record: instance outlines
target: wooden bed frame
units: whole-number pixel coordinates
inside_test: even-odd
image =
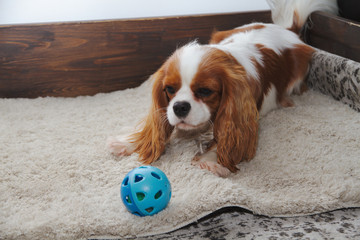
[[[330,14],[323,12],[316,12],[310,15],[304,35],[305,41],[309,44],[313,46],[326,51],[355,61],[360,62],[360,22],[350,20]]]
[[[93,95],[100,92],[109,92],[138,86],[150,76],[176,48],[188,42],[196,39],[201,43],[206,43],[214,30],[225,30],[253,22],[271,22],[270,11],[265,11],[225,14],[155,18],[102,21],[20,25],[0,26],[0,98],[7,98],[25,97],[30,98],[49,96],[73,97],[81,95]],[[311,17],[311,23],[304,36],[314,46],[360,61],[359,41],[360,35],[359,25],[349,23],[337,17],[321,13],[314,13]],[[334,35],[331,31],[335,31],[339,34]]]

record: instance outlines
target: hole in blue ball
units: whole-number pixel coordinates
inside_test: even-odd
[[[153,172],[151,172],[151,175],[156,178],[160,180],[161,178],[157,173]]]
[[[134,182],[137,183],[143,180],[144,178],[141,174],[137,174],[136,173]]]
[[[162,195],[162,191],[161,190],[157,192],[154,197],[156,200],[159,199]]]
[[[126,196],[125,199],[127,203],[131,204],[132,202],[129,196]]]
[[[152,207],[148,207],[150,208],[144,209],[149,213],[150,213],[155,209]]]
[[[133,212],[134,215],[141,217],[142,215],[141,214],[137,212]]]
[[[129,179],[127,176],[123,181],[123,185],[126,186],[128,185],[128,181]]]
[[[140,201],[144,200],[145,196],[145,194],[141,192],[140,192],[136,193],[136,194],[138,201]]]

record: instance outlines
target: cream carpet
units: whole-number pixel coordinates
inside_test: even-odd
[[[139,88],[88,97],[76,98],[0,99],[0,239],[79,239],[96,235],[137,236],[166,232],[179,228],[225,206],[240,206],[259,214],[271,216],[287,216],[304,215],[349,207],[360,207],[360,113],[318,92],[310,91],[301,96],[294,96],[296,107],[273,111],[261,120],[258,151],[255,159],[248,163],[239,164],[240,171],[225,179],[216,177],[210,173],[189,165],[196,150],[194,142],[173,142],[159,161],[154,164],[166,173],[172,185],[172,198],[167,208],[156,216],[140,218],[127,212],[119,196],[120,183],[127,172],[140,165],[136,154],[119,159],[109,154],[105,147],[107,137],[119,134],[124,127],[133,125],[146,115],[149,104],[149,87],[147,82]]]

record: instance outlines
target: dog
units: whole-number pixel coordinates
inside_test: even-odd
[[[315,50],[303,42],[298,35],[309,14],[316,10],[328,10],[333,8],[333,0],[268,0],[272,10],[272,17],[275,24],[255,23],[242,26],[231,30],[214,32],[208,44],[202,45],[194,41],[176,50],[151,77],[153,82],[152,91],[152,102],[149,113],[140,129],[127,135],[110,138],[108,144],[110,151],[117,156],[126,156],[135,152],[139,154],[139,160],[145,164],[151,164],[161,156],[172,135],[199,137],[199,151],[192,160],[192,165],[208,170],[220,177],[225,177],[238,170],[237,165],[242,161],[251,160],[255,156],[258,142],[259,118],[263,116],[270,111],[279,107],[291,107],[295,105],[289,96],[294,93],[299,94],[306,90],[305,79],[308,73],[310,61]]]

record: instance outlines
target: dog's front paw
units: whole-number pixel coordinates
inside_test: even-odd
[[[222,177],[228,177],[231,173],[229,169],[217,163],[211,162],[209,161],[199,162],[199,166],[201,169],[205,169],[208,170],[217,176]]]
[[[117,156],[128,156],[130,155],[135,151],[134,144],[129,142],[126,138],[126,137],[119,136],[117,137],[109,137],[107,141],[107,147],[111,153]]]
[[[227,168],[217,163],[217,156],[216,152],[212,151],[210,151],[202,155],[196,155],[193,159],[191,163],[191,164],[200,168],[203,169],[207,170],[220,177],[228,177],[231,173],[231,171]]]

